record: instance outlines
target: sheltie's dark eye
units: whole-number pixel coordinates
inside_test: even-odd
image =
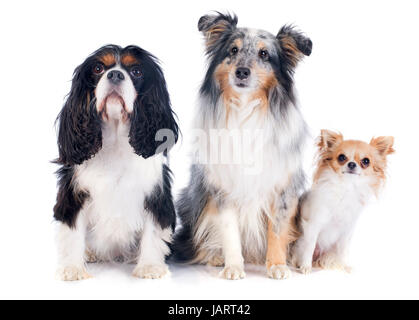
[[[103,64],[99,63],[97,63],[93,68],[93,73],[97,75],[102,74],[104,72],[104,68]]]
[[[363,158],[361,161],[361,167],[365,169],[366,168],[370,165],[370,160],[367,158]]]
[[[231,53],[233,56],[237,54],[239,50],[238,49],[237,47],[233,47],[231,50]]]
[[[344,163],[347,159],[347,158],[344,154],[340,154],[338,157],[338,162],[340,163]]]
[[[259,51],[259,55],[262,59],[266,60],[269,56],[268,52],[267,50],[263,50],[263,49]]]
[[[137,78],[141,77],[142,74],[139,66],[135,66],[131,68],[131,73],[133,77]]]

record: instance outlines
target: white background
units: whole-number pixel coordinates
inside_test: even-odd
[[[296,298],[418,298],[419,278],[419,214],[417,206],[418,162],[418,85],[419,61],[417,1],[189,1],[73,1],[69,2],[53,1],[23,1],[3,2],[0,11],[1,48],[0,89],[1,180],[0,223],[0,298],[125,298],[142,299],[165,298],[273,299]],[[351,275],[329,271],[316,272],[306,277],[293,272],[293,277],[285,282],[266,279],[264,268],[248,267],[246,280],[232,282],[216,278],[218,269],[198,266],[184,267],[171,266],[172,276],[161,280],[141,280],[131,277],[132,266],[114,264],[89,266],[93,279],[77,283],[65,283],[54,280],[56,261],[52,212],[56,194],[55,166],[48,162],[57,156],[56,136],[54,121],[70,88],[72,72],[89,54],[104,44],[111,43],[122,45],[137,44],[157,55],[161,59],[175,111],[178,115],[184,138],[172,152],[171,165],[175,175],[175,196],[188,180],[188,130],[198,90],[205,68],[202,37],[197,28],[198,18],[211,10],[230,11],[237,13],[240,26],[260,28],[276,33],[284,23],[294,23],[313,39],[313,53],[299,67],[296,73],[296,83],[303,113],[315,138],[321,128],[340,130],[346,137],[370,141],[371,136],[394,135],[396,154],[390,157],[388,183],[380,199],[365,211],[358,225],[352,248],[352,264],[355,269]],[[305,160],[307,172],[312,173],[313,147],[307,149]]]

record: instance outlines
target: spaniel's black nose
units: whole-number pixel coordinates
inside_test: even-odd
[[[251,72],[249,68],[248,68],[241,67],[236,69],[236,73],[235,73],[237,78],[241,80],[245,80],[246,79],[250,76]]]
[[[356,163],[354,162],[350,162],[349,161],[348,166],[350,170],[354,170],[356,167]]]
[[[111,82],[116,84],[125,79],[125,78],[124,74],[120,71],[116,70],[111,70],[107,75],[107,77]]]

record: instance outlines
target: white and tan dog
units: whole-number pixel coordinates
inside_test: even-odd
[[[346,259],[349,243],[359,216],[371,197],[377,195],[385,180],[385,172],[387,164],[386,156],[394,152],[393,147],[393,137],[380,137],[372,139],[369,144],[361,141],[349,140],[343,140],[343,135],[327,130],[322,130],[318,145],[320,154],[317,169],[315,173],[312,189],[302,197],[299,219],[299,227],[302,234],[293,247],[292,262],[303,273],[310,273],[313,265],[327,269],[342,269],[350,272]]]

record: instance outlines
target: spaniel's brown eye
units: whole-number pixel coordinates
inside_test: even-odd
[[[136,78],[141,77],[142,74],[140,68],[137,66],[135,66],[131,68],[131,72],[132,76]]]
[[[370,164],[370,160],[367,158],[363,158],[361,161],[361,165],[363,169],[364,167],[364,169],[368,167]]]
[[[268,50],[260,50],[259,52],[259,56],[263,59],[267,59],[269,56],[268,52],[266,51]]]
[[[347,158],[344,154],[340,154],[338,157],[338,162],[340,163],[344,163],[347,159]]]
[[[236,55],[238,52],[239,51],[237,47],[233,47],[231,50],[231,54],[234,55]]]
[[[98,75],[99,74],[103,73],[104,71],[104,66],[101,64],[99,63],[95,65],[93,69],[93,72]]]

